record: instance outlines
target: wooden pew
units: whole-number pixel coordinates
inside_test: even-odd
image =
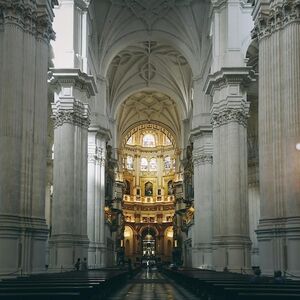
[[[33,275],[29,277],[21,277],[13,280],[9,279],[0,281],[0,299],[53,299],[57,300],[74,299],[91,299],[95,298],[100,299],[105,299],[110,292],[120,287],[127,281],[127,272],[123,270],[119,270],[115,269],[111,270],[106,269],[104,270],[95,270],[83,272],[79,271],[69,272],[64,273]]]
[[[250,283],[251,276],[226,272],[218,272],[193,269],[195,270],[164,270],[165,274],[184,286],[197,295],[202,299],[234,300],[247,299],[272,299],[272,297],[275,299],[295,298],[295,294],[300,300],[300,281],[296,282],[290,280],[280,284],[273,282],[273,278],[269,277],[261,277],[259,283]]]

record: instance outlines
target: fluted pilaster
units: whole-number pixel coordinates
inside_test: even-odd
[[[212,227],[213,223],[212,200],[212,166],[213,162],[212,131],[211,126],[197,128],[192,131],[193,147],[194,183],[194,228],[192,241],[193,267],[199,267],[204,265],[208,266],[212,266]]]
[[[88,209],[87,214],[89,246],[89,257],[88,261],[90,266],[94,268],[102,267],[106,265],[106,259],[105,254],[106,250],[105,229],[105,218],[104,214],[105,200],[105,182],[106,184],[105,173],[106,147],[106,142],[108,138],[108,133],[100,127],[94,126],[89,128],[88,139],[88,191],[87,202]]]
[[[207,90],[213,97],[213,103],[211,112],[213,131],[213,212],[214,219],[213,226],[213,263],[217,269],[222,269],[226,267],[233,270],[238,270],[249,267],[250,261],[250,249],[249,228],[248,205],[247,158],[247,130],[246,126],[249,109],[249,104],[246,99],[246,95],[244,86],[249,78],[249,69],[245,68],[224,68],[220,71],[210,76],[208,81]]]
[[[6,0],[0,2],[0,170],[0,252],[4,258],[0,263],[0,274],[12,273],[22,269],[23,273],[39,272],[43,271],[45,266],[45,250],[48,231],[45,221],[45,210],[44,206],[46,171],[47,135],[47,82],[47,76],[49,45],[50,40],[53,36],[52,24],[53,16],[52,8],[56,1],[16,1]]]
[[[296,254],[300,252],[300,207],[299,203],[300,191],[300,154],[295,148],[300,139],[299,115],[300,105],[300,1],[275,1],[263,7],[259,0],[255,8],[255,27],[253,31],[253,37],[258,38],[259,44],[259,106],[260,178],[261,200],[261,219],[257,233],[259,242],[262,269],[266,273],[272,274],[275,269],[287,270],[292,273],[300,275],[300,264]]]
[[[87,257],[89,241],[87,235],[87,185],[88,129],[90,121],[89,117],[90,113],[88,103],[89,99],[95,92],[93,79],[77,70],[52,70],[53,77],[51,82],[54,89],[55,100],[52,106],[54,122],[54,175],[52,217],[52,234],[49,242],[50,248],[50,268],[55,270],[63,268],[67,270],[73,267],[77,259]]]

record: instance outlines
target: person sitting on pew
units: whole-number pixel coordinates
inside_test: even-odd
[[[261,282],[261,272],[260,268],[256,268],[254,271],[254,275],[250,278],[249,282],[252,283],[257,283]]]
[[[282,273],[279,269],[278,271],[274,271],[274,283],[281,284],[285,282],[285,279],[282,275]]]

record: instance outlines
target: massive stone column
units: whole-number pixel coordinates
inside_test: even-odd
[[[246,99],[244,84],[247,79],[249,72],[248,68],[224,68],[219,72],[209,77],[208,90],[213,97],[212,115],[213,135],[213,213],[213,261],[216,268],[221,269],[227,267],[232,270],[238,271],[242,268],[248,268],[250,265],[250,250],[249,227],[248,207],[247,156],[247,120],[249,108],[249,104]]]
[[[47,73],[49,53],[49,42],[53,34],[51,26],[53,15],[52,9],[56,1],[36,0],[25,1],[0,0],[0,171],[0,275],[21,271],[25,273],[42,272],[45,267],[45,250],[48,231],[45,221],[45,208],[44,203],[45,197],[47,141]]]
[[[296,149],[296,145],[300,140],[300,118],[299,113],[300,107],[300,1],[287,1],[280,1],[256,1],[253,15],[255,22],[254,36],[259,40],[259,144],[261,211],[261,217],[259,227],[257,231],[260,251],[260,264],[264,273],[272,274],[274,270],[279,269],[295,274],[300,275],[300,263],[299,259],[300,245],[300,153]]]
[[[193,267],[208,266],[212,266],[212,225],[213,221],[212,206],[212,151],[213,153],[212,144],[212,130],[208,125],[206,128],[202,127],[197,130],[192,131],[193,147],[193,154],[194,176],[196,183],[194,186],[194,209],[195,207],[194,223],[195,229],[192,242],[193,262]]]
[[[96,126],[94,126],[89,128],[88,139],[88,190],[87,203],[88,209],[87,213],[88,225],[88,235],[90,243],[89,246],[88,260],[90,267],[97,268],[102,267],[106,265],[106,258],[105,254],[106,250],[105,231],[105,218],[104,214],[105,200],[105,169],[106,147],[106,143],[108,136],[107,132],[101,128]]]
[[[55,99],[52,107],[54,120],[54,177],[52,215],[52,230],[49,243],[50,249],[50,268],[54,270],[59,268],[66,269],[73,268],[74,264],[77,259],[87,257],[89,241],[87,235],[87,157],[88,128],[90,124],[88,99],[94,94],[95,89],[95,85],[92,77],[82,73],[77,69],[52,69],[52,84],[54,88]]]

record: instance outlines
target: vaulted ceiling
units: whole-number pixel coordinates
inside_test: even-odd
[[[200,59],[203,45],[207,44],[205,38],[203,38],[203,31],[206,34],[209,21],[208,15],[209,1],[205,0],[91,0],[89,12],[92,23],[89,27],[91,30],[89,34],[91,41],[98,50],[97,54],[100,63],[99,68],[100,75],[105,77],[110,64],[113,58],[121,51],[130,45],[147,40],[152,40],[167,44],[180,52],[187,60],[192,68],[194,76],[198,76],[201,71]]]
[[[207,17],[209,4],[207,0],[92,0],[89,11],[91,20],[89,36],[92,48],[98,50],[92,54],[99,63],[96,73],[107,81],[107,90],[106,95],[107,103],[106,108],[111,120],[115,120],[116,127],[119,137],[131,126],[135,123],[146,122],[159,122],[172,130],[180,140],[182,129],[182,122],[189,117],[192,107],[192,93],[193,77],[198,78],[202,71],[201,58],[203,45],[207,45],[203,38],[203,32],[207,32],[209,21]]]
[[[169,46],[160,44],[156,42],[152,41],[150,42],[142,42],[128,47],[119,53],[113,60],[108,71],[109,89],[109,96],[112,112],[116,112],[120,103],[137,91],[146,90],[155,90],[166,95],[173,99],[173,102],[178,104],[178,109],[180,113],[177,117],[185,118],[189,110],[190,106],[192,79],[192,71],[187,61],[180,53]],[[162,103],[162,107],[166,104]]]

